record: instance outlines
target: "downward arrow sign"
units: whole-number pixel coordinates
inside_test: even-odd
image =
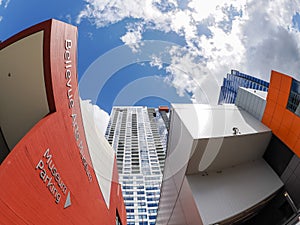
[[[64,209],[70,206],[71,205],[70,192],[69,190],[64,206]]]

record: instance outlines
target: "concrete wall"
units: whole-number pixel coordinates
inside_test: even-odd
[[[156,224],[160,225],[175,224],[181,225],[188,224],[194,224],[187,220],[188,217],[186,213],[186,206],[181,203],[182,196],[191,199],[191,193],[188,193],[188,187],[182,188],[184,183],[186,168],[190,157],[191,151],[195,148],[196,144],[184,125],[175,111],[172,111],[170,131],[169,132],[169,138],[167,156],[165,163],[164,175],[161,190],[161,195],[159,204],[158,213]],[[194,212],[198,212],[195,209]],[[194,218],[196,216],[193,214]]]
[[[254,117],[260,121],[262,119],[266,104],[266,100],[267,92],[265,92],[257,90],[250,89],[239,87],[236,99],[235,104],[236,105],[242,108],[249,113]]]

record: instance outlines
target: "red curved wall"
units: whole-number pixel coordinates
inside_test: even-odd
[[[22,139],[14,148],[0,166],[0,224],[91,224],[115,224],[117,210],[123,224],[126,224],[126,214],[120,185],[113,181],[118,181],[116,162],[114,162],[114,167],[110,199],[110,208],[107,207],[98,184],[88,151],[82,121],[77,87],[77,28],[73,26],[54,20],[49,20],[25,30],[0,44],[0,50],[21,39],[44,29],[44,74],[49,106],[51,113],[38,122]],[[69,191],[70,195],[71,205],[65,208],[64,207]],[[49,160],[50,170],[47,165],[49,154],[53,157]],[[48,155],[44,153],[49,149]],[[71,72],[66,72],[67,68]],[[60,198],[56,196],[60,193]]]

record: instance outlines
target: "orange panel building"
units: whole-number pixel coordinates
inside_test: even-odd
[[[291,108],[288,108],[288,101],[294,101],[300,103],[295,97],[293,98],[291,91],[293,82],[294,84],[298,82],[291,77],[275,71],[272,71],[270,85],[267,98],[267,103],[262,122],[266,125],[271,128],[273,133],[282,141],[300,158],[300,116],[295,114]]]

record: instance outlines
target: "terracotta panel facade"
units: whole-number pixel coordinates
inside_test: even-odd
[[[270,84],[267,99],[267,103],[262,122],[266,125],[271,128],[273,133],[282,141],[296,154],[300,157],[300,117],[295,114],[288,109],[287,110],[287,105],[290,93],[292,82],[292,77],[272,70]]]

